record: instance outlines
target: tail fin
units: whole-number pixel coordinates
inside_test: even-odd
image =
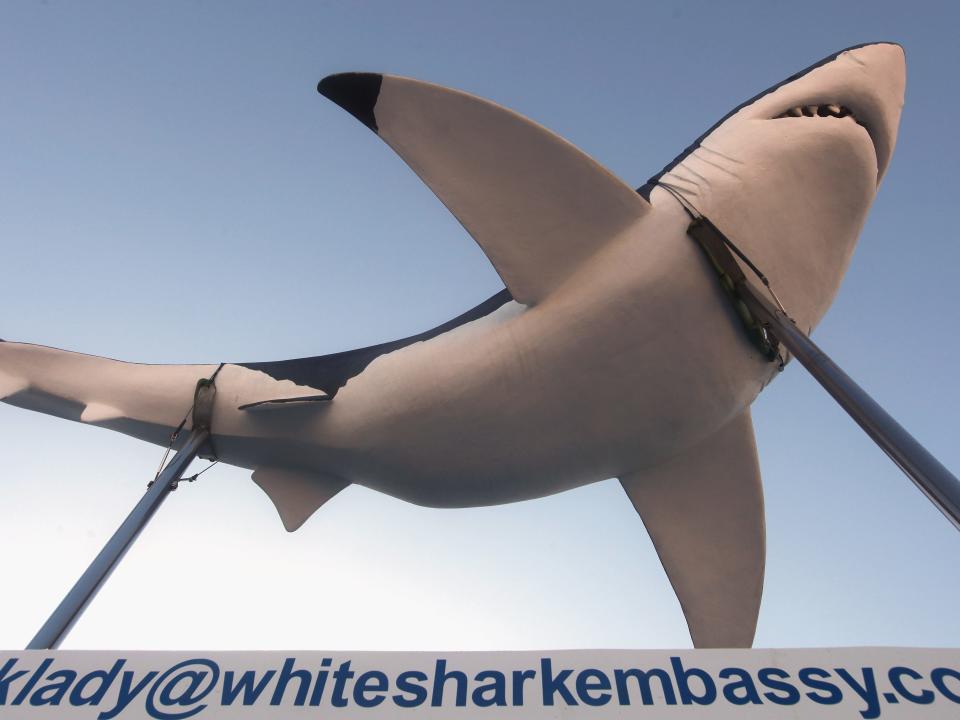
[[[172,430],[178,426],[191,406],[197,381],[208,376],[216,369],[216,365],[149,365],[124,362],[37,345],[0,341],[0,400],[8,404],[83,423],[105,427],[160,445],[167,445]]]

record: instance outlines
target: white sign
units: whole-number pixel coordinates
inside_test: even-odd
[[[40,651],[0,652],[0,718],[61,718],[182,720],[188,718],[392,718],[611,718],[615,717],[834,718],[960,718],[960,649],[835,648],[780,650],[613,650],[417,653],[341,652],[152,652]]]

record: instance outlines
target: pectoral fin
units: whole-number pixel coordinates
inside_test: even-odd
[[[533,121],[482,98],[440,86],[401,77],[366,73],[345,73],[326,77],[317,90],[352,114],[383,139],[433,191],[479,244],[517,301],[526,305],[540,301],[569,277],[604,244],[636,223],[651,208],[645,199],[576,147]]]
[[[749,408],[695,448],[657,467],[619,478],[645,525],[681,604],[695,647],[749,647],[753,642],[761,598],[765,561],[765,529],[763,493]]]
[[[254,471],[252,478],[266,493],[274,504],[287,531],[292,532],[298,529],[317,509],[349,484],[338,478],[305,472],[300,470],[263,468]]]

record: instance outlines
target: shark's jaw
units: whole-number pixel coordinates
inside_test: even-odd
[[[824,102],[818,99],[812,99],[807,102],[801,102],[768,119],[793,123],[804,121],[804,126],[798,126],[798,133],[807,129],[813,119],[822,124],[815,129],[820,130],[844,132],[858,126],[871,145],[876,163],[876,181],[878,186],[889,163],[896,137],[896,123],[891,133],[882,113],[877,113],[869,106],[860,105],[856,99],[838,99],[831,102]],[[841,121],[844,125],[834,125]],[[831,123],[824,127],[822,123]]]
[[[837,103],[821,104],[798,105],[778,115],[773,119],[793,120],[803,118],[831,118],[837,120],[845,120],[859,125],[869,136],[874,148],[875,157],[877,157],[879,166],[879,155],[875,138],[876,130],[871,134],[871,127],[852,110],[847,106]]]

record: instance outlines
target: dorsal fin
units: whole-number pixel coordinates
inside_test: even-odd
[[[347,73],[329,76],[319,83],[318,91],[347,110],[388,143],[441,200],[480,245],[518,303],[535,304],[570,275],[601,246],[641,218],[650,206],[641,196],[580,150],[531,120],[484,99],[436,85],[400,77],[365,73]]]

